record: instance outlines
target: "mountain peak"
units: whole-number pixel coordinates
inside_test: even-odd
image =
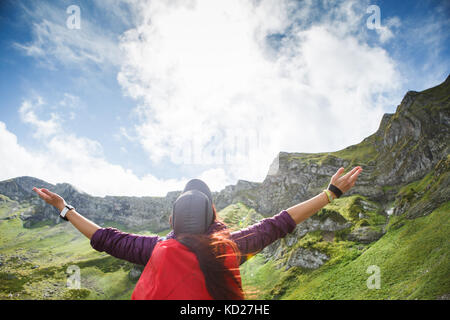
[[[56,186],[56,188],[63,190],[65,192],[70,193],[74,193],[87,194],[87,193],[75,186],[71,184],[67,183],[57,183]]]
[[[28,176],[21,176],[14,178],[8,179],[0,182],[0,194],[6,195],[12,199],[16,200],[33,197],[36,194],[32,191],[33,187],[52,189],[55,186],[43,180],[34,177]]]
[[[243,202],[264,214],[276,212],[315,193],[328,183],[328,179],[341,166],[348,168],[358,165],[364,166],[364,170],[354,191],[370,198],[375,199],[385,197],[383,186],[396,186],[414,181],[422,177],[441,159],[449,152],[450,102],[450,75],[446,81],[437,86],[420,92],[408,91],[394,114],[384,113],[377,131],[359,143],[335,152],[309,153],[299,153],[279,152],[273,161],[263,182],[253,182],[240,180],[234,185],[229,185],[219,192],[214,192],[216,208],[220,209],[237,201]],[[0,182],[0,193],[14,199],[28,199],[36,196],[32,191],[33,187],[45,187],[61,193],[81,205],[84,200],[93,198],[74,186],[66,183],[60,183],[55,186],[42,180],[28,176],[24,176]],[[106,197],[98,200],[108,206],[113,202],[115,206],[127,206],[131,209],[135,200],[143,205],[137,212],[148,212],[152,206],[161,215],[168,215],[173,201],[179,192],[170,192],[164,197],[146,197],[145,201],[141,199],[120,200],[120,197]],[[96,212],[97,207],[90,207],[85,211]],[[157,221],[154,225],[163,226],[163,222]],[[113,210],[115,219],[116,211],[106,206],[107,211]]]

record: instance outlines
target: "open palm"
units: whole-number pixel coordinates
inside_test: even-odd
[[[33,189],[39,196],[42,199],[47,203],[54,206],[55,207],[59,210],[61,211],[64,207],[65,206],[65,202],[63,198],[57,194],[52,192],[47,189],[43,188],[38,188],[34,187]]]
[[[356,166],[351,170],[344,175],[342,175],[345,170],[343,167],[339,168],[336,173],[332,176],[330,183],[336,186],[337,187],[344,193],[346,192],[353,187],[357,179],[359,174],[362,172],[362,168],[360,166]]]

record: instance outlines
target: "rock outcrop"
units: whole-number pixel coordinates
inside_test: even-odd
[[[370,226],[363,226],[361,227],[356,229],[349,234],[347,238],[348,240],[362,243],[367,244],[375,241],[379,239],[383,234],[383,233],[372,229]]]
[[[171,212],[173,203],[178,196],[180,192],[170,192],[164,197],[129,197],[117,196],[95,197],[79,190],[73,186],[67,183],[58,184],[54,185],[32,177],[25,176],[7,180],[0,182],[0,193],[8,197],[13,200],[20,200],[22,204],[27,202],[30,206],[26,211],[22,212],[21,217],[26,227],[30,227],[37,222],[57,223],[61,222],[56,209],[48,205],[35,194],[32,190],[33,186],[40,187],[44,187],[61,195],[66,201],[74,206],[88,218],[100,224],[107,222],[114,222],[114,224],[137,230],[143,229],[158,232],[169,228],[169,216]]]
[[[363,166],[364,170],[358,180],[358,184],[346,195],[359,194],[379,203],[387,203],[395,200],[398,189],[403,185],[422,178],[449,154],[450,128],[450,77],[439,86],[420,92],[408,91],[394,114],[385,114],[377,131],[360,143],[335,152],[310,154],[280,152],[270,167],[266,178],[261,182],[238,181],[236,185],[231,185],[218,192],[213,193],[216,208],[220,210],[231,204],[240,202],[266,216],[271,216],[288,207],[312,197],[326,187],[332,174],[340,167]],[[165,197],[120,197],[116,196],[94,197],[87,194],[66,183],[54,185],[32,177],[19,177],[0,182],[0,193],[14,200],[29,203],[32,208],[20,215],[29,226],[38,221],[59,222],[56,210],[43,202],[32,191],[33,186],[43,187],[53,190],[61,195],[89,218],[98,223],[113,222],[130,228],[150,230],[156,232],[169,228],[169,217],[173,203],[180,191],[169,192]],[[343,227],[348,222],[322,221],[311,219],[300,228],[299,235],[307,228],[333,231]],[[350,236],[367,241],[376,237],[372,235],[367,238],[368,231],[364,229]]]
[[[359,165],[363,166],[364,170],[358,179],[358,183],[347,195],[360,194],[376,201],[387,202],[393,199],[400,186],[422,178],[441,160],[449,154],[450,128],[450,76],[440,85],[422,92],[408,91],[394,114],[385,114],[376,132],[359,143],[336,152],[311,154],[305,153],[292,153],[280,152],[270,167],[268,174],[262,183],[241,183],[241,187],[229,186],[214,196],[219,200],[216,206],[220,209],[231,203],[241,201],[261,213],[269,216],[308,198],[314,195],[327,185],[330,177],[341,166],[345,167]]]
[[[307,269],[317,269],[326,262],[330,258],[326,255],[316,250],[312,250],[301,248],[296,249],[290,256],[288,260],[286,265],[285,270],[287,270],[291,267],[301,267]]]

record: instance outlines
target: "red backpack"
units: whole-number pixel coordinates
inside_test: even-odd
[[[211,300],[212,298],[207,289],[204,276],[200,268],[196,255],[181,243],[174,239],[170,239],[158,243],[155,247],[149,260],[136,285],[132,295],[132,300]],[[225,266],[231,270],[236,281],[230,279],[229,284],[236,292],[240,292],[241,285],[239,269],[239,261],[235,254],[229,254],[225,259]],[[230,247],[227,253],[233,253]]]

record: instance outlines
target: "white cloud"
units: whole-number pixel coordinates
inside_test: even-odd
[[[62,130],[63,125],[62,118],[59,114],[52,112],[49,120],[42,120],[39,115],[44,113],[44,109],[51,109],[52,107],[46,104],[42,97],[38,96],[31,100],[25,100],[19,109],[21,120],[33,127],[36,140],[33,151],[19,144],[16,136],[6,128],[6,124],[0,121],[0,167],[4,168],[0,171],[0,180],[26,175],[37,177],[51,183],[67,182],[90,194],[99,196],[110,195],[149,196],[164,196],[168,191],[181,190],[188,179],[159,179],[150,174],[138,178],[131,170],[109,162],[104,158],[102,145],[97,141],[84,137],[79,137],[66,130]],[[57,106],[72,107],[74,101],[79,101],[78,97],[66,93]],[[123,147],[122,152],[128,152]]]
[[[206,182],[211,190],[214,191],[219,191],[223,189],[226,185],[232,184],[232,182],[227,174],[223,168],[217,168],[213,169],[210,169],[203,172],[200,176],[195,178],[201,179]]]
[[[365,10],[369,1],[322,2],[324,11],[316,1],[225,1],[201,0],[196,1],[125,1],[132,8],[128,15],[112,6],[96,3],[131,28],[121,35],[119,49],[116,37],[100,26],[82,17],[82,30],[70,30],[65,27],[66,14],[46,4],[36,5],[35,17],[47,17],[34,23],[34,36],[32,42],[15,45],[28,54],[39,58],[51,65],[56,61],[67,65],[86,66],[90,71],[92,66],[121,66],[117,78],[125,93],[135,99],[139,106],[134,110],[135,128],[121,127],[115,138],[140,143],[154,162],[176,160],[180,152],[192,152],[190,159],[195,165],[204,164],[201,175],[215,191],[239,179],[261,181],[265,176],[271,162],[279,151],[315,152],[336,150],[358,142],[375,131],[386,107],[391,105],[398,88],[399,78],[396,65],[384,49],[366,45]],[[38,118],[39,103],[29,103],[21,108],[22,119],[36,128],[36,137],[46,137],[50,143],[39,152],[27,151],[18,144],[15,136],[4,127],[1,133],[16,153],[23,156],[23,160],[4,172],[4,176],[29,174],[54,182],[69,182],[92,194],[161,195],[168,191],[182,188],[186,178],[163,180],[150,175],[139,178],[131,170],[106,162],[100,143],[89,138],[58,134],[58,115],[54,112],[47,121]],[[386,25],[385,34],[380,34],[380,41],[392,39],[392,31],[400,22],[391,18]],[[66,95],[59,105],[64,106],[79,104],[78,97]],[[228,154],[235,156],[232,162],[223,157]],[[63,151],[68,146],[72,146],[69,154]],[[203,157],[215,153],[214,158]]]
[[[386,19],[380,27],[376,29],[376,31],[379,35],[381,44],[382,43],[384,43],[394,38],[394,34],[393,30],[398,29],[401,25],[400,19],[397,17],[392,17],[387,19]]]
[[[45,164],[40,157],[35,157],[34,155],[18,144],[17,138],[14,134],[7,130],[5,123],[0,121],[0,162],[2,169],[0,172],[0,178],[1,180],[18,176],[27,175],[30,173],[37,173],[39,168],[44,168]]]
[[[330,12],[313,24],[294,21],[305,12],[317,15],[316,2],[304,2],[301,12],[296,11],[292,1],[260,1],[256,2],[199,0],[194,2],[173,4],[161,1],[152,1],[141,6],[141,24],[125,33],[121,39],[123,58],[118,80],[127,94],[139,101],[140,105],[136,110],[141,118],[135,130],[143,147],[154,162],[165,161],[181,150],[189,149],[194,141],[202,150],[214,145],[226,151],[235,150],[235,138],[259,135],[258,146],[251,146],[251,157],[243,155],[239,164],[219,166],[231,181],[242,179],[260,181],[264,178],[271,162],[279,151],[315,152],[336,150],[358,142],[376,130],[389,98],[396,94],[399,77],[394,63],[384,49],[366,45],[364,41],[365,27],[365,6],[357,1],[349,1],[330,8]],[[266,41],[266,35],[282,34],[275,48],[271,48]]]
[[[12,45],[27,55],[32,56],[39,59],[42,64],[52,69],[57,69],[56,61],[65,66],[74,66],[88,71],[93,64],[99,69],[105,69],[119,64],[120,58],[120,53],[117,46],[118,40],[116,36],[108,31],[108,28],[102,28],[93,17],[88,17],[88,11],[82,8],[80,17],[81,21],[81,29],[69,29],[66,24],[66,21],[69,16],[66,12],[66,7],[60,6],[61,4],[55,5],[40,1],[35,1],[22,6],[25,17],[24,21],[28,21],[32,27],[32,40],[26,43],[16,42]]]
[[[59,116],[55,113],[50,113],[50,119],[44,120],[39,119],[35,112],[36,108],[41,107],[44,103],[42,97],[37,97],[35,102],[27,100],[24,101],[19,109],[19,113],[22,121],[29,124],[34,125],[35,129],[34,137],[39,138],[44,138],[54,134],[61,130],[60,122],[61,120]]]
[[[138,138],[131,136],[130,136],[129,132],[128,134],[128,130],[124,127],[120,126],[122,127],[119,127],[119,132],[114,135],[114,138],[119,141],[123,138],[127,140],[128,141],[133,142]]]
[[[99,196],[112,195],[145,196],[156,195],[163,196],[169,191],[182,190],[187,179],[171,179],[167,180],[159,179],[151,175],[146,175],[142,177],[138,177],[130,170],[108,162],[102,157],[102,149],[99,143],[90,139],[77,137],[73,135],[55,135],[48,140],[46,147],[38,151],[31,151],[26,149],[19,144],[16,136],[7,129],[5,124],[0,121],[0,166],[3,168],[0,173],[0,180],[26,175],[37,177],[51,183],[68,182],[90,194]]]
[[[62,98],[59,102],[59,106],[71,108],[75,108],[79,106],[80,104],[80,99],[79,97],[72,94],[65,92],[67,93],[64,93]]]

